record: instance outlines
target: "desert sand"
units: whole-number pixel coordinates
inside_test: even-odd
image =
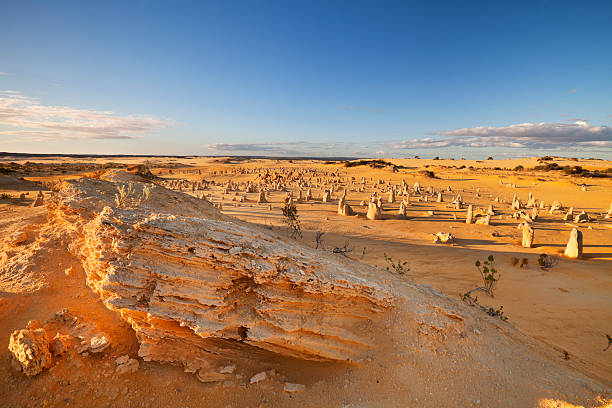
[[[612,348],[606,335],[612,335],[612,178],[607,177],[612,162],[592,159],[441,160],[387,159],[379,167],[312,160],[180,157],[6,157],[0,158],[0,353],[0,402],[6,407],[73,406],[227,406],[440,407],[445,406],[522,407],[603,407],[612,404]],[[493,256],[498,277],[492,296],[477,290],[478,305],[462,300],[462,295],[483,283],[474,262]],[[289,196],[297,209],[302,235],[290,233],[281,210]],[[579,167],[601,177],[532,168],[549,163]],[[573,229],[582,233],[582,252],[575,260],[565,249]],[[43,334],[42,349],[23,345],[31,336]],[[133,189],[124,202],[114,200],[119,188]],[[438,234],[453,237],[445,243],[433,238]],[[525,248],[524,230],[534,232]],[[474,220],[466,223],[470,206]]]

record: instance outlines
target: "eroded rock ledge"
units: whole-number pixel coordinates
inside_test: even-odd
[[[210,364],[211,360],[237,357],[247,349],[251,352],[261,349],[284,355],[313,360],[357,360],[362,352],[372,346],[366,327],[376,315],[392,305],[394,300],[389,289],[357,272],[356,265],[366,266],[311,249],[259,227],[223,216],[207,202],[154,185],[148,199],[130,208],[117,208],[113,200],[118,184],[110,181],[83,179],[64,183],[50,206],[50,216],[61,228],[76,229],[81,239],[72,246],[82,259],[89,286],[99,294],[108,307],[119,312],[133,327],[140,342],[139,355],[145,359],[182,363],[188,371],[195,371]],[[135,194],[141,194],[144,184],[134,182]]]

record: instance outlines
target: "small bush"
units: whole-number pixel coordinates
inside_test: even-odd
[[[284,222],[288,225],[290,232],[290,236],[293,238],[298,237],[302,238],[301,226],[297,212],[297,206],[293,203],[288,200],[281,209],[284,217]]]
[[[115,203],[117,208],[128,208],[138,206],[143,202],[148,200],[150,193],[151,189],[148,185],[144,185],[141,195],[137,196],[135,187],[133,183],[127,183],[129,184],[124,184],[117,187],[117,193],[115,193]]]
[[[517,171],[522,171],[524,170],[524,166],[520,165],[518,165],[512,170]]]
[[[351,161],[347,161],[344,163],[344,167],[349,167],[365,166],[365,165],[369,166],[373,168],[394,167],[395,167],[392,163],[379,159],[375,159],[377,160],[365,160]]]
[[[506,321],[509,319],[504,315],[503,306],[501,306],[497,309],[480,305],[477,297],[472,296],[472,293],[476,291],[482,291],[486,293],[491,297],[494,297],[493,293],[496,285],[499,280],[500,276],[495,267],[495,262],[494,258],[491,254],[485,262],[476,261],[475,265],[481,276],[483,281],[482,286],[479,286],[461,295],[461,300],[469,304],[469,305],[477,307],[489,315],[495,317],[499,317],[502,321]]]
[[[405,261],[399,260],[395,263],[392,258],[388,257],[386,253],[384,253],[384,257],[386,261],[389,265],[386,267],[386,271],[393,272],[399,275],[403,275],[407,272],[411,269],[407,266],[409,261]]]
[[[541,269],[546,270],[556,265],[559,259],[555,256],[550,256],[546,254],[541,254],[538,259],[538,265],[539,265]]]
[[[486,261],[482,262],[478,260],[474,263],[481,276],[482,280],[482,285],[475,288],[467,292],[463,296],[469,297],[470,294],[475,291],[482,291],[486,293],[491,297],[494,297],[494,290],[498,281],[499,281],[500,276],[498,272],[495,268],[495,264],[494,257],[490,254]]]

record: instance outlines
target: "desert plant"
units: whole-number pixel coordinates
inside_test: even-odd
[[[612,337],[610,335],[606,334],[605,335],[607,339],[608,343],[606,347],[606,348],[603,349],[603,351],[607,351],[610,347],[612,344]]]
[[[144,186],[140,197],[137,197],[135,188],[133,183],[129,183],[127,184],[123,184],[117,187],[117,193],[115,193],[115,203],[118,208],[128,208],[134,206],[139,206],[143,201],[147,201],[149,197],[151,189],[149,186],[145,185]]]
[[[131,197],[134,193],[134,188],[132,183],[128,183],[127,185],[123,184],[117,187],[117,193],[115,193],[115,203],[118,208],[128,207]]]
[[[13,197],[10,194],[6,193],[1,193],[0,195],[0,199],[10,199]]]
[[[317,231],[315,234],[316,249],[318,249],[320,247],[324,249],[323,241],[323,237],[325,234],[325,232],[323,231]]]
[[[284,217],[284,222],[288,225],[291,238],[302,237],[301,226],[297,212],[297,206],[293,203],[291,201],[287,201],[281,209]]]
[[[559,259],[555,256],[550,256],[546,254],[541,254],[538,259],[538,264],[542,270],[546,270],[556,265]]]
[[[407,272],[411,270],[410,269],[407,265],[408,265],[408,261],[397,260],[397,262],[394,262],[392,258],[391,258],[385,253],[384,252],[384,257],[388,265],[386,268],[387,271],[397,273],[395,274],[403,275]]]
[[[345,254],[352,252],[354,248],[350,247],[350,241],[347,240],[344,245],[343,247],[335,247],[330,251],[333,253],[342,255],[346,257],[347,255]]]
[[[142,197],[142,201],[147,201],[149,198],[151,190],[150,186],[146,185],[144,187],[143,185]]]
[[[480,304],[477,297],[472,297],[470,292],[467,292],[461,295],[461,299],[470,306],[477,307],[484,312],[493,317],[499,317],[503,321],[507,321],[508,317],[504,314],[503,309],[503,305],[496,309],[492,307],[487,307]]]
[[[495,268],[495,264],[494,257],[490,254],[486,261],[482,262],[478,260],[474,263],[477,269],[481,275],[482,279],[482,285],[475,288],[465,293],[465,295],[469,295],[473,292],[478,291],[482,291],[486,293],[491,297],[494,297],[494,290],[498,281],[500,276]]]
[[[486,261],[481,263],[479,260],[474,263],[481,276],[483,281],[482,286],[479,286],[461,295],[461,300],[467,303],[471,306],[477,307],[489,315],[494,317],[498,317],[503,321],[507,321],[508,319],[504,314],[502,305],[498,309],[483,306],[478,302],[478,298],[472,295],[473,292],[478,291],[482,291],[486,293],[491,297],[495,297],[493,293],[497,282],[499,281],[500,276],[495,267],[495,261],[493,256],[489,255]]]

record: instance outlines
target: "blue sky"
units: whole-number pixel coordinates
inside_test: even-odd
[[[264,1],[220,2],[155,1],[115,2],[18,2],[3,3],[0,23],[0,151],[56,153],[331,155],[348,156],[451,156],[480,157],[492,154],[507,157],[552,153],[584,157],[612,157],[612,2],[426,2],[270,2]]]

